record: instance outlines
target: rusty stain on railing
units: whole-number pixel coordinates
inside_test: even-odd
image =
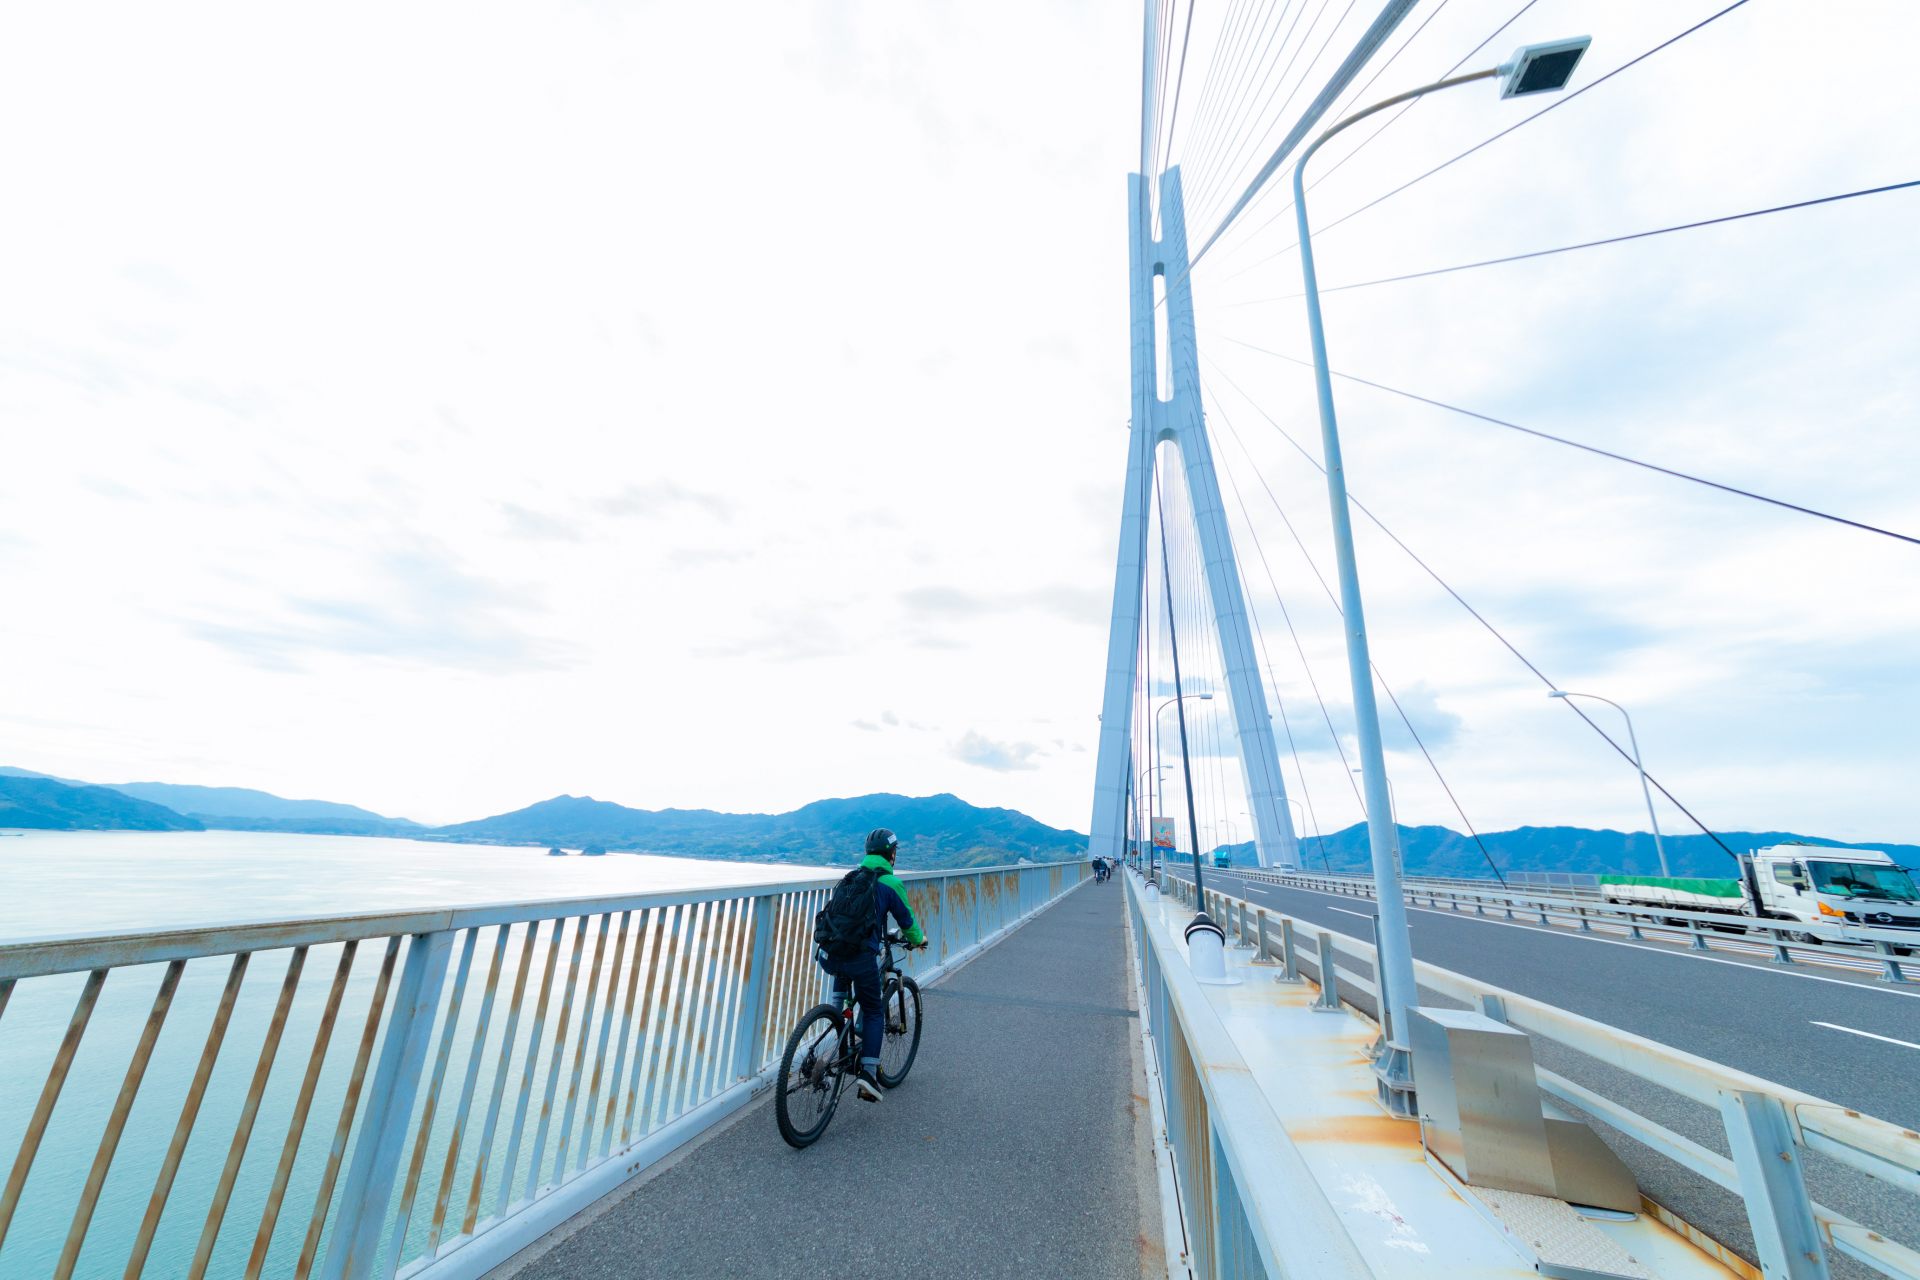
[[[0,1195],[0,1245],[17,1215],[43,1221],[48,1188],[78,1188],[65,1236],[20,1233],[0,1270],[17,1275],[21,1250],[48,1249],[28,1270],[61,1278],[96,1273],[107,1214],[97,1212],[116,1161],[152,1160],[158,1167],[123,1273],[138,1278],[162,1247],[169,1272],[201,1277],[229,1253],[220,1242],[228,1217],[247,1215],[244,1276],[318,1274],[322,1245],[340,1222],[385,1224],[370,1240],[359,1225],[328,1249],[326,1274],[387,1277],[444,1260],[495,1228],[529,1229],[523,1210],[580,1177],[603,1178],[663,1127],[731,1096],[716,1118],[758,1089],[793,1024],[825,991],[813,954],[812,925],[830,890],[820,880],[755,889],[394,913],[0,945],[0,1014],[7,1012],[22,978],[85,977]],[[1080,869],[1056,866],[908,874],[908,899],[932,945],[903,959],[915,973],[951,960],[1080,881]],[[225,979],[183,1095],[165,1147],[140,1153],[128,1116],[160,1088],[155,1059],[170,1015],[178,1025],[201,956],[224,963]],[[252,1061],[236,1098],[228,1143],[205,1154],[218,1167],[181,1177],[202,1161],[194,1130],[242,1001],[267,1014],[246,1025]],[[76,1055],[126,1028],[125,1073],[88,1084],[101,1116],[83,1151],[54,1119],[82,1076]],[[105,1016],[101,993],[117,968],[156,965],[158,989],[136,1015]],[[358,1044],[336,1035],[359,961],[366,996]],[[207,1175],[190,1233],[181,1238],[176,1184]],[[302,981],[312,947],[339,950],[325,993]],[[278,1056],[291,1026],[314,1024],[302,1068]],[[270,962],[281,980],[258,992],[245,979]],[[250,1158],[272,1163],[270,1177],[241,1178]],[[359,946],[361,940],[384,942],[377,970]],[[536,961],[542,972],[530,1019],[526,1006]],[[509,963],[514,980],[497,1017]],[[312,1200],[290,1209],[294,1188]],[[57,1153],[59,1170],[35,1176]]]

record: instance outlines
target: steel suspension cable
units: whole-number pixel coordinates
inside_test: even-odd
[[[1402,540],[1369,508],[1349,490],[1349,502],[1392,541],[1524,666],[1550,691],[1562,687],[1553,681],[1497,628]],[[1218,375],[1267,421],[1285,440],[1323,475],[1325,471],[1323,462],[1302,445],[1253,399],[1211,358],[1203,357]],[[1642,775],[1704,834],[1730,856],[1737,857],[1713,829],[1707,826],[1658,779],[1642,769]],[[1622,758],[1640,768],[1638,760],[1571,699],[1559,699]]]
[[[1550,104],[1357,208],[1315,230],[1315,235],[1321,235],[1444,170],[1448,167],[1607,83],[1617,76],[1703,29],[1746,4],[1750,0],[1734,0],[1730,4],[1577,90],[1563,94]]]
[[[1427,99],[1423,96],[1412,100],[1402,106],[1337,160],[1318,173],[1307,185],[1307,190],[1312,191],[1407,113]],[[1536,4],[1539,0],[1527,1],[1491,33],[1439,75],[1438,80],[1448,79]],[[1220,279],[1217,283],[1225,283],[1267,262],[1280,258],[1298,246],[1296,242],[1261,258]],[[1290,197],[1273,215],[1250,230],[1244,244],[1256,243],[1253,238],[1291,211],[1294,203]],[[1347,100],[1347,111],[1336,118],[1342,118],[1352,110],[1354,104],[1379,77],[1379,72]],[[1288,190],[1284,183],[1276,187],[1267,187],[1248,204],[1249,211],[1270,192]],[[1403,52],[1412,42],[1412,37],[1396,54]],[[1428,21],[1439,14],[1437,8]],[[1424,22],[1415,35],[1426,26]]]
[[[1388,696],[1396,712],[1438,781],[1496,879],[1505,887],[1505,878],[1458,799],[1397,696],[1376,663],[1369,663],[1372,673]],[[1253,456],[1216,397],[1214,406],[1229,434],[1245,456],[1259,481],[1290,531],[1294,528]],[[1337,614],[1344,620],[1345,614],[1296,533],[1295,541],[1319,580]],[[1258,537],[1235,482],[1234,487],[1250,537],[1258,545]]]
[[[1321,5],[1265,100],[1248,119],[1248,125],[1264,120],[1309,42],[1322,17],[1330,6],[1332,0],[1322,0]],[[1326,38],[1305,66],[1278,110],[1283,115],[1287,104],[1293,100],[1330,42],[1354,7],[1358,0],[1347,0],[1347,5],[1327,30]],[[1245,163],[1241,158],[1243,133],[1235,137],[1218,169],[1220,183],[1230,184],[1232,177]],[[1209,216],[1200,219],[1200,226],[1212,220],[1211,213],[1224,202],[1233,187],[1217,185],[1206,194],[1205,202]],[[1266,130],[1248,139],[1254,144],[1251,155],[1257,157],[1260,143],[1271,130],[1270,126]]]
[[[1214,133],[1212,143],[1206,152],[1196,156],[1196,189],[1202,181],[1209,181],[1231,139],[1239,135],[1260,89],[1290,43],[1301,18],[1305,13],[1308,0],[1301,0],[1296,10],[1294,0],[1287,0],[1272,26],[1267,30],[1265,42],[1249,65],[1248,73],[1242,77],[1239,89]],[[1274,56],[1272,65],[1267,64],[1270,50]],[[1331,0],[1321,0],[1322,11]],[[1289,12],[1293,15],[1292,23],[1286,22]]]
[[[1917,537],[1672,468],[1500,418],[1341,371],[1332,371],[1332,376],[1419,403],[1685,481],[1758,502],[1915,545],[1920,545]],[[1252,351],[1310,369],[1311,362],[1221,334],[1225,340]]]

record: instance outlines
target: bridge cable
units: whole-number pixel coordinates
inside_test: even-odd
[[[1270,13],[1276,0],[1265,0],[1262,17],[1250,18],[1256,7],[1252,2],[1230,10],[1215,40],[1201,94],[1194,125],[1190,130],[1189,145],[1182,153],[1195,152],[1202,141],[1211,141],[1212,127],[1221,115],[1221,99],[1233,92],[1232,85],[1237,83],[1239,63],[1236,58],[1249,44],[1248,33],[1265,25],[1264,13]],[[1236,67],[1223,77],[1223,67]]]
[[[1260,91],[1290,44],[1309,0],[1302,0],[1297,11],[1293,0],[1286,0],[1258,53],[1246,65],[1246,72],[1240,77],[1238,91],[1232,94],[1229,106],[1215,125],[1206,148],[1195,153],[1196,191],[1202,181],[1210,182],[1215,171],[1226,162],[1228,149],[1241,133]],[[1331,0],[1322,0],[1321,13]],[[1274,54],[1272,63],[1267,62],[1270,50]],[[1287,22],[1288,13],[1294,14],[1292,23]]]
[[[1404,104],[1370,133],[1306,184],[1306,190],[1312,191],[1382,134],[1395,122],[1428,98],[1423,95]],[[1540,0],[1527,0],[1524,4],[1478,44],[1457,60],[1437,78],[1442,80],[1450,78],[1464,65],[1535,5]],[[1225,283],[1267,262],[1281,257],[1297,247],[1297,242],[1259,259],[1220,279],[1217,283]],[[1254,236],[1281,219],[1294,208],[1291,197],[1270,217],[1250,230],[1247,235]],[[1378,72],[1348,100],[1348,109],[1380,77]],[[1249,210],[1270,192],[1288,189],[1285,183],[1277,187],[1266,187],[1249,205]],[[1394,56],[1405,50],[1412,41],[1411,37]],[[1427,18],[1428,23],[1439,14],[1437,9]],[[1380,70],[1385,71],[1394,59],[1390,59]],[[1248,238],[1242,245],[1250,245],[1257,242]],[[1426,27],[1424,21],[1414,36]]]
[[[1348,213],[1315,230],[1320,235],[1451,166],[1457,162],[1594,90],[1631,68],[1685,39],[1746,4],[1750,0],[1735,0],[1730,4],[1577,90],[1559,96],[1550,104]]]
[[[1183,34],[1180,55],[1166,133],[1166,145],[1164,154],[1169,160],[1172,154],[1176,131],[1178,114],[1184,82],[1184,73],[1190,41],[1194,11],[1197,0],[1188,0],[1187,18]]]
[[[1920,187],[1920,178],[1725,215],[1583,242],[1381,278],[1322,287],[1320,293],[1327,294],[1408,281],[1622,243],[1779,213],[1792,211],[1874,195]],[[1304,293],[1296,292],[1271,298],[1222,305],[1241,306],[1305,297]]]
[[[1920,538],[1703,477],[1500,418],[1340,371],[1332,371],[1332,376],[1380,391],[1514,431],[1741,497],[1914,545],[1920,545]],[[1219,335],[1227,341],[1256,352],[1311,369],[1311,362],[1225,335]]]
[[[1416,553],[1349,489],[1349,503],[1362,513],[1538,679],[1550,691],[1562,687],[1549,677],[1496,627]],[[1297,451],[1324,475],[1324,464],[1296,440],[1234,381],[1216,362],[1208,358],[1215,372],[1232,387]],[[1705,824],[1660,781],[1648,772],[1641,770],[1644,777],[1704,834],[1730,856],[1739,857],[1713,830]],[[1640,768],[1634,756],[1571,699],[1559,699],[1624,759]]]
[[[1332,868],[1326,850],[1325,841],[1311,797],[1310,788],[1291,727],[1258,612],[1249,605],[1247,611],[1252,622],[1274,698],[1296,767],[1296,773],[1300,781],[1304,807],[1313,826],[1313,832],[1324,865],[1331,874]],[[1292,624],[1263,548],[1256,535],[1252,535],[1250,517],[1236,481],[1230,471],[1223,468],[1249,531],[1271,588],[1291,632]],[[1304,654],[1300,649],[1301,662],[1328,726],[1329,732],[1345,766],[1346,760],[1325,705]],[[1356,799],[1360,800],[1363,819],[1365,806],[1357,785],[1353,784],[1350,766],[1345,772],[1355,791]],[[1296,844],[1300,843],[1299,833],[1296,833]],[[1299,643],[1296,632],[1295,642],[1298,649]]]
[[[1496,879],[1506,888],[1505,878],[1411,720],[1377,664],[1370,662],[1372,673],[1388,696],[1404,726],[1416,744]],[[1214,406],[1229,434],[1242,451],[1295,540],[1338,615],[1344,620],[1344,612],[1284,511],[1253,456],[1215,396]],[[1250,535],[1257,548],[1259,539],[1242,499],[1241,508]],[[1236,498],[1241,497],[1235,483]]]
[[[1329,27],[1321,45],[1301,70],[1300,75],[1277,110],[1277,117],[1282,116],[1298,93],[1355,6],[1358,0],[1348,0],[1346,7]],[[1310,38],[1313,30],[1332,1],[1324,0],[1321,6],[1277,84],[1252,119],[1263,119]],[[1246,163],[1241,157],[1241,139],[1237,138],[1219,172],[1221,182],[1227,182]],[[1217,187],[1207,198],[1209,216],[1233,190],[1229,186]],[[1259,144],[1271,130],[1271,125],[1268,130],[1249,139],[1255,145],[1247,158],[1257,158],[1260,149]],[[1201,220],[1203,225],[1211,220],[1210,216]]]

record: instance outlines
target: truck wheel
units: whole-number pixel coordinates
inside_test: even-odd
[[[1813,934],[1805,932],[1797,932],[1789,934],[1790,939],[1799,943],[1816,946],[1822,944],[1822,939]]]

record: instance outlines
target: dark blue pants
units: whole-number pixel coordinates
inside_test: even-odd
[[[826,958],[819,962],[833,978],[833,989],[836,1001],[843,1002],[850,985],[859,1007],[861,1016],[860,1030],[862,1061],[869,1065],[877,1064],[884,1038],[884,1007],[878,957],[872,954],[864,954],[848,959]]]

